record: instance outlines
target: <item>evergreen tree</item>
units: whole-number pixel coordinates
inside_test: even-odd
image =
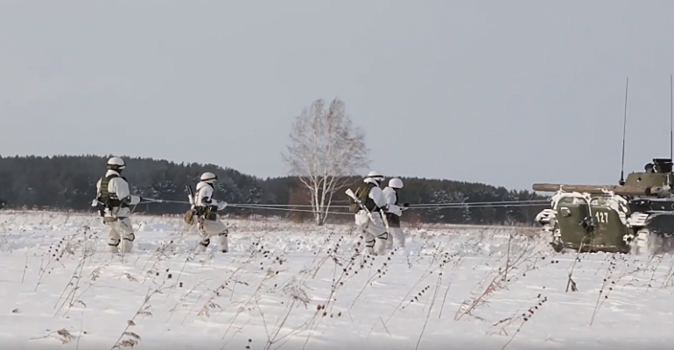
[[[162,160],[122,156],[128,164],[123,174],[129,181],[132,192],[143,197],[176,201],[187,201],[185,188],[188,184],[194,188],[202,172],[209,171],[218,175],[219,179],[215,187],[215,198],[234,204],[280,204],[307,205],[309,196],[302,192],[306,190],[296,177],[258,178],[212,164],[178,163]],[[91,210],[90,204],[96,193],[95,184],[105,173],[108,156],[82,155],[84,156],[22,157],[0,157],[0,208],[7,208]],[[484,184],[421,178],[402,178],[405,185],[400,192],[399,203],[422,204],[439,204],[456,203],[456,205],[423,209],[412,209],[425,222],[489,224],[520,222],[531,222],[536,213],[546,207],[547,203],[537,206],[471,206],[471,203],[541,199],[546,198],[529,191],[513,191]],[[153,203],[136,209],[152,214],[182,214],[189,208],[186,204],[164,203]],[[291,215],[290,211],[230,207],[225,211],[230,214]],[[341,190],[332,201],[335,206],[346,205],[350,200]],[[350,178],[351,189],[363,183],[361,178]],[[333,211],[345,211],[348,209],[335,207]]]

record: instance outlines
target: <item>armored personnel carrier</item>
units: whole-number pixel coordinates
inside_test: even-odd
[[[657,158],[645,166],[644,172],[631,172],[624,181],[622,177],[618,186],[572,185],[540,183],[532,185],[533,191],[546,192],[556,192],[551,199],[551,207],[540,212],[535,219],[552,238],[551,245],[555,251],[560,252],[566,249],[587,252],[617,252],[637,254],[661,254],[674,251],[674,191],[671,187],[674,183],[674,175],[672,171],[672,159]]]

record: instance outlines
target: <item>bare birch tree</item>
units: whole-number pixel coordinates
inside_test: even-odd
[[[327,217],[334,194],[348,185],[348,177],[358,174],[361,170],[369,165],[368,150],[365,144],[365,134],[353,124],[350,118],[345,112],[345,103],[336,98],[330,104],[326,110],[324,101],[320,99],[313,102],[310,107],[303,110],[293,123],[290,135],[291,143],[282,157],[290,168],[290,175],[297,176],[311,194],[311,204],[315,222],[319,226],[324,224]]]

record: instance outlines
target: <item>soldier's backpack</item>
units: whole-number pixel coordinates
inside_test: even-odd
[[[365,184],[360,187],[354,192],[355,196],[359,199],[364,206],[366,202],[369,194],[370,186],[367,184]],[[351,198],[351,203],[349,208],[350,212],[355,213],[362,209],[359,203],[352,199]]]
[[[111,209],[115,207],[129,207],[126,203],[117,198],[116,194],[114,195],[108,192],[108,186],[111,179],[119,177],[125,180],[127,179],[116,174],[112,174],[101,179],[100,188],[96,199],[104,205],[98,210],[101,211],[106,208]]]

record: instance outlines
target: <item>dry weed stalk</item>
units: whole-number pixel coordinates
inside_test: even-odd
[[[201,310],[197,314],[197,316],[201,316],[210,317],[209,309],[216,309],[223,310],[221,306],[215,302],[215,299],[220,296],[221,291],[224,291],[227,286],[229,285],[229,281],[225,281],[225,282],[212,291],[211,295],[202,306]]]
[[[461,265],[463,260],[462,256],[458,256],[453,265],[452,273],[450,276],[450,281],[447,286],[444,294],[440,310],[438,315],[438,319],[441,319],[443,314],[444,308],[450,287],[451,287],[453,278],[456,273],[457,268]],[[450,255],[450,259],[452,258]]]
[[[584,245],[584,241],[581,241],[580,245],[573,263],[569,271],[568,276],[566,288],[565,292],[568,292],[570,288],[573,292],[578,291],[576,282],[572,278],[575,267],[577,263],[581,261],[580,256],[582,249]]]
[[[41,266],[39,270],[39,276],[34,291],[37,291],[45,274],[51,274],[54,268],[52,265],[57,263],[64,267],[66,266],[60,261],[66,253],[75,255],[71,243],[75,236],[64,236],[56,245],[57,246],[51,245],[50,246],[47,253],[49,255],[46,264],[43,268],[42,264],[44,263],[44,258],[42,259]],[[69,238],[67,242],[65,238]]]
[[[30,339],[32,340],[43,339],[51,337],[60,340],[63,345],[67,344],[75,338],[69,331],[64,328],[56,331],[50,331],[47,335],[40,337],[36,337]]]
[[[317,263],[318,255],[317,253],[312,263],[312,266],[316,266],[311,274],[311,278],[315,278],[317,274],[323,266],[328,259],[332,259],[336,264],[340,264],[338,254],[341,244],[345,236],[341,236],[338,240],[334,247],[328,249],[326,255],[320,259]],[[331,231],[329,235],[326,238],[321,249],[330,243],[332,237],[335,231]],[[354,247],[354,251],[358,251],[362,241],[362,234],[360,240],[356,243],[356,247]],[[354,231],[353,227],[350,231]]]
[[[259,307],[257,308],[262,316],[267,334],[267,341],[264,350],[269,350],[271,346],[282,340],[287,338],[294,334],[298,333],[301,328],[292,330],[287,334],[279,337],[280,332],[284,327],[294,309],[301,304],[307,309],[311,300],[304,289],[304,282],[298,281],[298,283],[294,283],[289,285],[284,288],[284,291],[288,293],[288,299],[289,303],[286,303],[286,307],[281,315],[280,320],[277,324],[274,331],[270,334],[267,327],[264,315]],[[321,310],[320,304],[317,310]],[[309,322],[305,322],[306,325]]]
[[[647,285],[646,291],[648,291],[652,286],[653,281],[654,281],[657,270],[661,263],[663,259],[663,256],[661,255],[657,257],[657,263],[653,269],[651,276]]]
[[[665,276],[667,276],[666,277],[662,285],[662,288],[669,287],[667,286],[672,286],[672,279],[674,276],[674,259],[671,259],[669,265],[668,270]]]
[[[304,350],[308,344],[309,340],[320,323],[320,321],[324,319],[328,316],[328,312],[326,311],[327,305],[325,304],[318,304],[316,310],[311,319],[287,334],[285,337],[287,338],[298,333],[304,329],[308,330],[306,338],[302,349]],[[335,315],[332,311],[332,308],[333,304],[330,311],[329,317],[334,319]],[[342,312],[338,312],[336,317],[342,317]],[[278,349],[282,344],[275,348]],[[330,301],[337,300],[335,299]]]
[[[334,304],[336,297],[340,290],[344,287],[345,283],[365,267],[369,262],[370,268],[373,264],[374,258],[368,255],[362,255],[360,251],[360,245],[364,236],[360,236],[360,240],[358,241],[354,250],[349,259],[340,259],[345,261],[343,263],[336,254],[338,247],[331,252],[334,264],[333,277],[330,293],[323,304],[317,305],[317,309],[311,319],[287,334],[282,339],[284,339],[296,334],[305,329],[308,331],[303,347],[305,349],[311,337],[313,332],[319,324],[321,320],[329,315],[330,319],[334,317]],[[337,270],[341,270],[339,277],[335,278]],[[306,282],[306,278],[301,280],[302,286]],[[338,312],[336,317],[341,317],[342,313]],[[277,339],[275,342],[279,342],[281,339]],[[355,264],[359,266],[354,269]],[[357,263],[357,259],[361,260]]]
[[[194,293],[194,291],[204,283],[205,283],[211,280],[209,279],[205,279],[195,284],[191,289],[181,296],[174,306],[174,307],[169,310],[170,314],[167,320],[167,323],[171,319],[178,307],[180,303],[184,303],[187,298],[188,297]],[[178,286],[182,287],[182,282],[178,282]],[[187,304],[183,304],[183,306],[190,306]]]
[[[248,306],[253,300],[257,300],[260,291],[268,280],[276,276],[278,272],[274,273],[270,268],[263,279],[258,285],[255,290],[245,303],[238,308],[236,313],[232,321],[229,325],[221,339],[224,339],[227,335],[229,331],[233,326],[235,321],[237,320],[241,313],[247,310]],[[233,280],[233,277],[254,259],[250,257],[242,263],[230,276],[226,281],[221,284],[219,289],[223,289],[229,282]],[[201,310],[203,311],[206,307],[206,313],[211,302],[219,295],[219,291],[216,289],[211,296],[203,306]]]
[[[468,299],[461,304],[455,315],[454,320],[459,320],[464,316],[468,315],[479,318],[473,313],[478,307],[487,303],[489,297],[497,291],[506,287],[506,285],[515,280],[512,278],[506,279],[504,278],[506,270],[501,267],[499,267],[495,276],[492,278],[487,286],[477,297]],[[517,269],[519,266],[528,262],[539,254],[531,244],[527,244],[521,252],[511,261],[507,261],[505,265],[510,266],[510,271]],[[522,276],[525,276],[527,272],[536,268],[536,260],[534,260],[532,265],[526,266]]]
[[[520,324],[513,335],[511,337],[504,345],[501,350],[504,350],[514,339],[516,335],[520,332],[522,328],[525,323],[531,320],[534,315],[536,310],[543,306],[547,301],[547,297],[542,297],[542,295],[538,293],[536,304],[528,309],[527,312],[523,313],[518,316],[514,316],[500,321],[492,326],[500,326],[500,332],[501,332],[507,335],[505,328],[509,325],[513,324],[515,321],[520,320]]]
[[[455,269],[459,264],[460,259],[461,261],[461,257],[458,253],[450,254],[446,252],[443,255],[443,259],[440,263],[435,269],[426,271],[426,278],[431,276],[435,271],[440,271],[438,275],[442,276],[445,267],[447,263],[451,262],[455,258],[457,258],[453,266],[453,273],[457,272]],[[404,306],[402,302],[396,309],[403,310],[415,302],[418,302],[421,297],[430,289],[430,285],[427,285],[411,299]],[[405,298],[409,297],[411,290],[406,294]],[[416,285],[422,281],[418,281]],[[442,313],[442,310],[439,312]],[[389,318],[387,321],[391,319]],[[444,306],[444,299],[443,304]],[[446,293],[445,296],[446,299]]]
[[[267,281],[276,276],[276,274],[272,272],[273,273],[268,272],[263,279],[258,285],[255,290],[248,299],[248,300],[241,305],[238,309],[234,317],[225,331],[221,339],[225,340],[224,339],[227,335],[229,333],[230,329],[234,327],[234,324],[242,312],[248,310],[248,305],[255,300],[256,305],[259,298],[259,294],[261,290],[264,286]],[[224,348],[227,343],[223,344],[223,350]]]
[[[142,281],[143,285],[147,280],[149,276],[157,276],[158,267],[165,259],[170,257],[165,253],[169,248],[173,246],[174,241],[171,240],[167,243],[162,243],[155,251],[152,257],[148,259],[142,269],[145,273]],[[146,270],[145,269],[150,261],[152,261],[152,264],[150,268]]]
[[[443,273],[445,264],[447,261],[446,259],[440,266],[441,270],[438,274],[438,277],[436,281],[436,284],[429,308],[420,334],[418,340],[416,344],[415,350],[418,350],[420,344],[424,334],[432,310],[439,290],[442,282]]]
[[[54,306],[55,309],[70,286],[70,290],[63,300],[63,301],[56,311],[54,317],[58,314],[65,305],[68,304],[68,308],[65,314],[76,304],[80,304],[86,307],[86,304],[75,296],[80,288],[80,283],[86,266],[93,256],[95,252],[87,249],[87,234],[90,230],[89,227],[85,227],[83,232],[84,242],[82,251],[82,255],[69,280]],[[97,277],[97,275],[101,267],[100,267],[92,272],[92,279],[95,272]],[[81,296],[84,292],[80,293]]]
[[[135,321],[138,317],[143,316],[152,317],[151,309],[151,305],[149,303],[152,297],[156,294],[162,294],[162,289],[166,282],[165,281],[156,288],[149,288],[143,300],[143,302],[130,320],[128,320],[124,329],[119,336],[115,343],[111,348],[111,350],[124,347],[133,347],[139,343],[141,339],[140,335],[128,330],[132,327],[136,325]]]
[[[310,329],[317,326],[317,320],[328,317],[335,317],[331,310],[334,306],[335,296],[347,280],[357,273],[360,269],[354,269],[359,257],[361,269],[369,262],[371,266],[374,258],[361,255],[359,249],[359,243],[354,248],[354,253],[345,253],[352,255],[347,259],[339,256],[343,235],[336,243],[334,247],[328,249],[325,256],[317,254],[310,266],[301,270],[296,276],[292,276],[281,288],[281,292],[288,295],[288,301],[282,304],[286,305],[284,313],[276,327],[276,331],[270,333],[265,316],[259,306],[257,308],[263,320],[268,339],[266,345],[267,349],[274,344],[279,344],[277,348],[282,346],[292,336],[306,329]],[[280,331],[284,326],[291,312],[300,301],[307,309],[310,299],[303,289],[308,279],[313,277],[317,272],[328,260],[332,260],[335,267],[334,272],[336,276],[338,269],[342,271],[340,276],[333,279],[330,295],[326,299],[325,304],[319,304],[311,319],[284,335],[279,335]],[[327,238],[323,244],[324,248],[331,238]],[[305,344],[309,341],[311,334],[309,331]],[[251,298],[257,304],[259,297]],[[338,312],[337,317],[341,316],[342,312]],[[254,295],[260,291],[259,286]],[[272,293],[276,290],[272,289]]]
[[[361,290],[356,296],[353,301],[349,309],[350,311],[354,307],[356,303],[362,294],[368,286],[372,286],[373,281],[376,279],[381,279],[388,272],[389,266],[387,262],[391,262],[391,257],[389,256],[386,261],[383,262],[379,269],[377,269],[377,273],[368,278],[365,284]],[[357,269],[353,274],[357,274]],[[361,264],[361,268],[365,265]],[[394,254],[391,251],[390,255]]]
[[[197,249],[196,251],[196,246],[189,251],[187,256],[184,261],[180,271],[179,270],[178,275],[176,281],[177,282],[179,282],[186,267],[188,262],[189,262],[195,259],[198,254]]]
[[[76,280],[78,284],[74,288],[69,299],[68,304],[68,308],[63,315],[64,317],[69,312],[74,305],[80,304],[86,308],[87,306],[82,300],[82,296],[89,290],[94,286],[94,282],[100,277],[101,270],[106,267],[108,263],[103,263],[96,268],[90,273],[89,278],[87,282],[87,288],[83,290],[78,294],[74,293],[79,287],[79,283],[81,280],[81,276]],[[64,304],[66,301],[64,299]]]
[[[254,261],[258,254],[266,254],[264,247],[261,243],[261,237],[258,237],[256,241],[252,243],[249,249],[249,256],[245,257],[240,263],[238,267],[233,270],[231,274],[212,291],[208,299],[203,304],[196,316],[210,317],[209,309],[218,309],[222,312],[223,308],[215,302],[216,298],[221,296],[221,292],[227,289],[230,283],[234,281],[234,287],[231,288],[230,302],[234,295],[236,284],[243,283],[248,284],[234,279],[236,275],[243,271],[245,267],[250,265]],[[196,304],[194,304],[192,309],[184,316],[182,323],[184,323],[195,308]],[[243,310],[239,309],[235,318],[236,319]],[[183,266],[184,270],[186,263],[190,258],[188,258]],[[257,289],[262,288],[263,284],[260,284]],[[225,333],[225,337],[231,325]],[[247,305],[252,299],[245,303]],[[187,297],[184,295],[183,299]],[[201,298],[200,296],[197,301]]]
[[[357,258],[361,259],[359,266],[359,269],[355,270],[354,274],[357,274],[357,271],[364,268],[367,263],[372,261],[373,257],[364,256],[360,255],[358,248],[355,251],[346,264],[345,264],[337,259],[333,259],[334,264],[333,277],[330,294],[328,296],[325,300],[326,304],[330,306],[332,312],[333,300],[341,288],[343,288],[345,284],[353,275],[349,275],[349,271],[354,271],[353,267],[356,263]],[[338,270],[341,270],[339,277],[335,278],[334,276]]]
[[[26,254],[25,259],[24,265],[23,268],[21,284],[23,284],[25,280],[25,276],[28,266],[28,254]]]
[[[413,303],[415,299],[410,299],[409,303],[405,304],[408,299],[419,284],[432,275],[436,271],[442,269],[446,263],[450,261],[454,257],[459,256],[463,253],[453,253],[455,254],[444,253],[445,258],[438,267],[432,269],[432,265],[424,272],[403,297],[393,311],[386,320],[385,323],[387,323],[396,315],[398,311],[405,309],[409,304]],[[416,298],[420,296],[430,287],[426,285],[422,292],[418,292]],[[454,267],[458,266],[458,264],[455,264]]]
[[[506,259],[506,264],[504,273],[503,277],[503,281],[507,280],[507,276],[510,265],[510,255],[511,245],[513,237],[512,234],[510,234],[508,239],[508,243]]]
[[[596,315],[599,309],[605,300],[608,299],[608,296],[613,289],[616,282],[611,278],[616,265],[614,261],[612,261],[603,280],[603,282],[598,294],[598,297],[592,315],[589,325],[592,326]],[[610,285],[605,295],[604,293],[607,285]]]

